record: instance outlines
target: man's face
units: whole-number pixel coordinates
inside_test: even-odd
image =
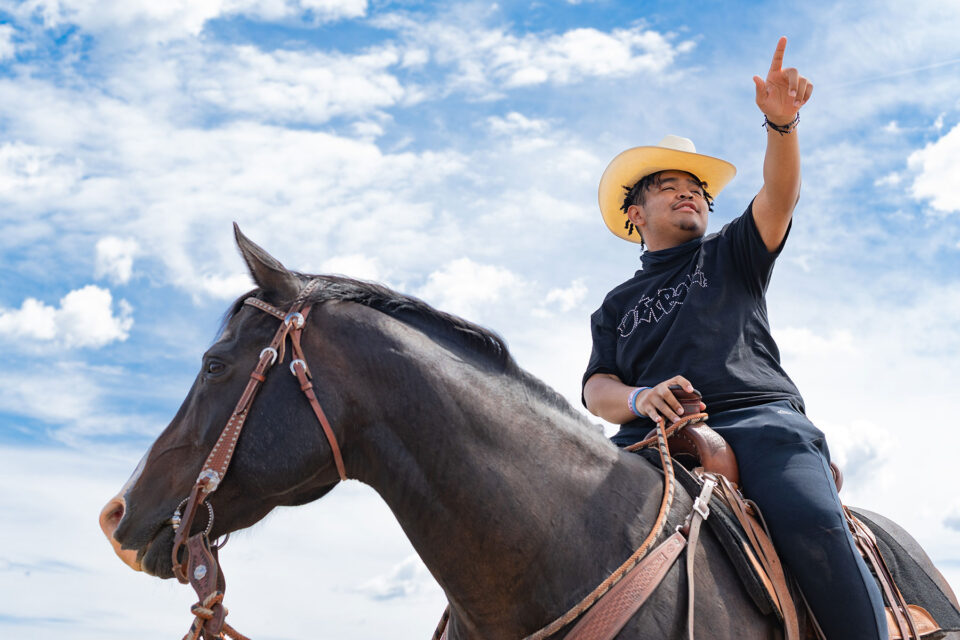
[[[704,235],[707,227],[709,208],[703,190],[694,176],[686,172],[669,170],[662,172],[659,177],[659,184],[655,182],[649,186],[643,196],[643,202],[628,207],[627,215],[641,233],[647,247],[653,251],[678,245]]]

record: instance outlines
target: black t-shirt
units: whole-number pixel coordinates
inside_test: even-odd
[[[663,250],[642,254],[642,268],[629,280],[612,290],[591,318],[593,349],[582,383],[597,373],[611,373],[630,386],[653,386],[678,374],[687,378],[702,395],[709,413],[787,399],[799,410],[804,411],[800,393],[781,366],[779,352],[770,332],[764,295],[781,248],[769,253],[752,218],[752,202],[744,213],[715,234]],[[623,425],[613,441],[622,446],[640,440],[653,426],[651,419],[639,418]]]

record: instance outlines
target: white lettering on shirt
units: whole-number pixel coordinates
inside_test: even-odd
[[[640,299],[633,309],[629,310],[622,319],[618,327],[619,335],[624,338],[628,337],[642,324],[646,323],[650,324],[659,322],[661,318],[667,315],[677,306],[682,304],[691,288],[696,285],[707,289],[707,280],[699,265],[694,272],[685,276],[683,281],[672,287],[668,287],[658,290],[654,297],[644,296]]]

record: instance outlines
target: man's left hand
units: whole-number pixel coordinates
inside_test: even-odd
[[[810,98],[814,85],[805,77],[801,76],[796,68],[782,68],[787,38],[781,37],[777,45],[767,77],[765,81],[758,76],[753,77],[756,87],[756,104],[772,124],[783,126],[790,124],[799,110]]]

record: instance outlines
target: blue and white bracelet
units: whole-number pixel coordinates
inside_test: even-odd
[[[628,406],[631,412],[638,417],[645,417],[645,415],[638,410],[636,406],[636,400],[639,394],[643,391],[650,389],[650,387],[640,387],[633,390],[629,396],[628,401]]]

